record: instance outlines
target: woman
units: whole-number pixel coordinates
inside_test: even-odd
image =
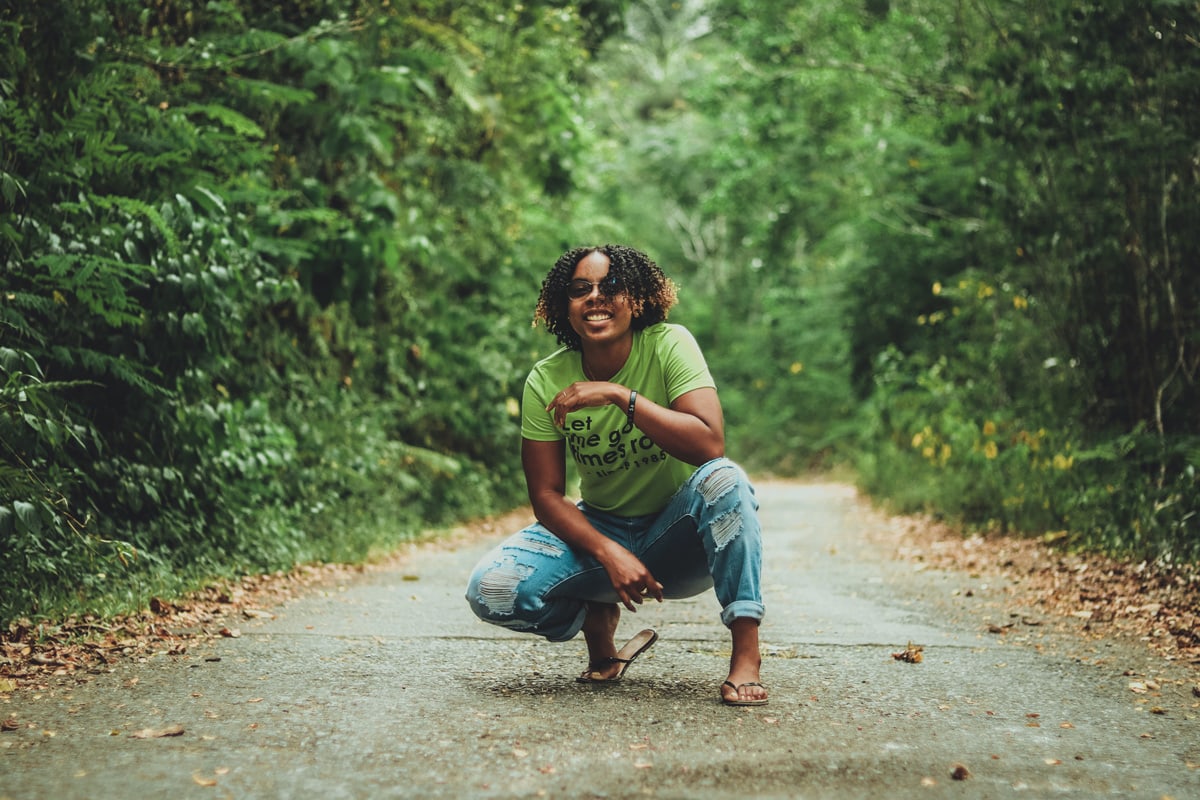
[[[563,642],[583,631],[590,659],[580,682],[619,681],[632,661],[658,639],[654,631],[644,630],[618,650],[614,639],[622,605],[632,613],[647,599],[688,597],[714,587],[733,641],[729,672],[719,691],[722,702],[732,705],[763,705],[768,693],[761,684],[758,628],[764,612],[760,589],[761,535],[753,489],[741,468],[724,456],[723,416],[715,385],[695,340],[685,328],[664,322],[676,299],[675,286],[646,255],[626,246],[574,248],[560,257],[543,282],[534,321],[542,320],[563,347],[534,366],[526,381],[522,407],[522,462],[536,522],[508,539],[482,560],[471,577],[466,596],[476,614],[485,621]],[[580,478],[581,503],[566,497],[567,455],[573,458]]]

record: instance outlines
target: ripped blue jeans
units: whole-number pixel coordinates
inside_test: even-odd
[[[737,618],[763,619],[764,609],[761,592],[761,531],[753,487],[741,467],[727,458],[717,458],[699,467],[659,514],[639,517],[622,517],[598,511],[581,502],[579,508],[596,529],[634,553],[662,585],[665,598],[691,597],[712,587],[721,606],[721,620],[727,627]],[[486,622],[562,642],[575,636],[583,626],[587,602],[615,603],[619,601],[605,570],[592,556],[577,553],[538,522],[506,539],[478,563],[469,581],[466,598],[475,614]]]

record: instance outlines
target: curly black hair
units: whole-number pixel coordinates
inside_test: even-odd
[[[540,320],[545,322],[548,331],[556,336],[559,343],[574,351],[581,348],[580,338],[569,322],[567,288],[580,261],[593,252],[602,252],[610,259],[609,275],[617,278],[628,297],[632,308],[632,329],[638,331],[667,319],[670,308],[677,302],[677,287],[645,253],[627,246],[608,244],[601,246],[578,247],[561,255],[544,280],[535,310],[534,325]]]

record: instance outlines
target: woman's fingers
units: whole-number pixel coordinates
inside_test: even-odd
[[[576,382],[559,392],[546,407],[547,411],[551,412],[555,422],[559,426],[564,426],[567,414],[583,408],[603,406],[610,402],[601,388],[607,384],[600,383]]]
[[[624,589],[619,589],[618,594],[626,608],[632,612],[636,613],[636,605],[640,605],[648,599],[653,599],[663,603],[663,586],[651,576],[647,576],[646,580],[640,582],[638,588]]]

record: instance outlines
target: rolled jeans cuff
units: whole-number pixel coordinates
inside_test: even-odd
[[[734,620],[741,618],[750,618],[761,621],[765,614],[765,606],[758,602],[747,600],[739,600],[731,603],[721,611],[721,620],[726,627],[731,626]]]

